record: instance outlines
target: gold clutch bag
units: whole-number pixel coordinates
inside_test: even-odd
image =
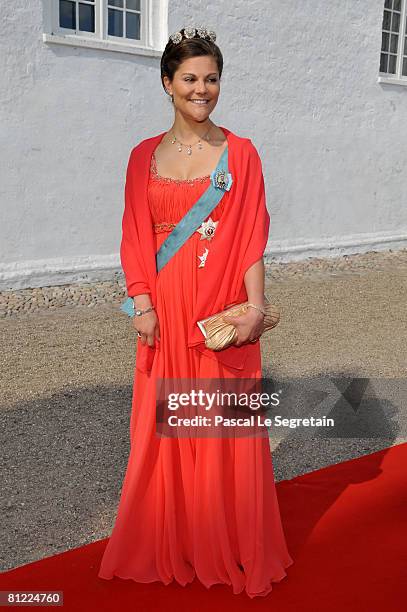
[[[205,338],[205,346],[210,349],[215,351],[219,351],[233,344],[237,337],[237,333],[236,326],[221,319],[227,314],[238,316],[245,313],[250,307],[247,306],[248,302],[244,302],[229,307],[222,311],[197,322],[197,323]],[[278,323],[280,319],[280,311],[276,306],[270,303],[268,296],[265,296],[265,308],[266,314],[264,318],[264,328],[262,334],[274,328]]]

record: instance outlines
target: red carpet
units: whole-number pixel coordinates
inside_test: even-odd
[[[257,610],[315,612],[324,611],[393,612],[407,610],[407,486],[407,443],[323,469],[277,484],[280,506],[289,549],[294,561],[282,582],[276,583],[268,597],[251,599],[245,594],[233,595],[228,586],[216,585],[207,590],[197,580],[185,587],[173,583],[167,586],[157,583],[143,584],[117,579],[106,581],[97,578],[97,571],[106,540],[82,547],[5,572],[0,577],[0,590],[61,590],[65,593],[63,611],[145,611],[162,610],[195,612],[208,609],[212,612],[230,607],[237,611]]]

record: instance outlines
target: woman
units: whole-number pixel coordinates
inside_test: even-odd
[[[251,597],[266,595],[286,574],[285,569],[294,562],[288,552],[281,524],[268,437],[166,437],[157,435],[156,408],[156,382],[160,379],[242,379],[261,378],[260,338],[264,317],[264,272],[263,255],[268,236],[269,223],[260,158],[252,142],[214,124],[209,117],[218,102],[223,60],[213,32],[203,29],[186,28],[170,37],[161,60],[161,80],[166,93],[171,96],[175,114],[173,125],[168,131],[143,141],[132,150],[127,168],[121,256],[128,294],[139,312],[133,319],[138,338],[130,432],[131,448],[115,525],[102,559],[98,577],[109,579],[115,576],[140,582],[189,583],[196,577],[207,587],[218,582],[231,585],[235,594],[245,591]],[[173,229],[209,187],[219,160],[227,154],[231,183],[210,215],[157,273],[156,254]],[[207,349],[197,321],[221,311],[230,304],[248,301],[254,306],[244,315],[230,319],[238,331],[235,344],[217,352]]]

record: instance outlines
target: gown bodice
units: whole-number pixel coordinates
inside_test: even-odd
[[[209,185],[210,179],[210,175],[198,177],[193,179],[177,179],[160,176],[157,171],[157,167],[154,152],[151,160],[148,190],[148,199],[155,233],[171,231],[174,227],[202,195]],[[223,198],[212,212],[211,216],[214,221],[219,219],[223,211],[225,198]]]

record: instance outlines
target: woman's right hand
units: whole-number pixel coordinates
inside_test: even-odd
[[[157,337],[158,341],[160,341],[160,336],[159,323],[157,315],[154,309],[151,311],[140,316],[134,316],[133,319],[134,328],[141,333],[140,341],[143,345],[147,344],[152,347],[155,345],[155,338]]]

